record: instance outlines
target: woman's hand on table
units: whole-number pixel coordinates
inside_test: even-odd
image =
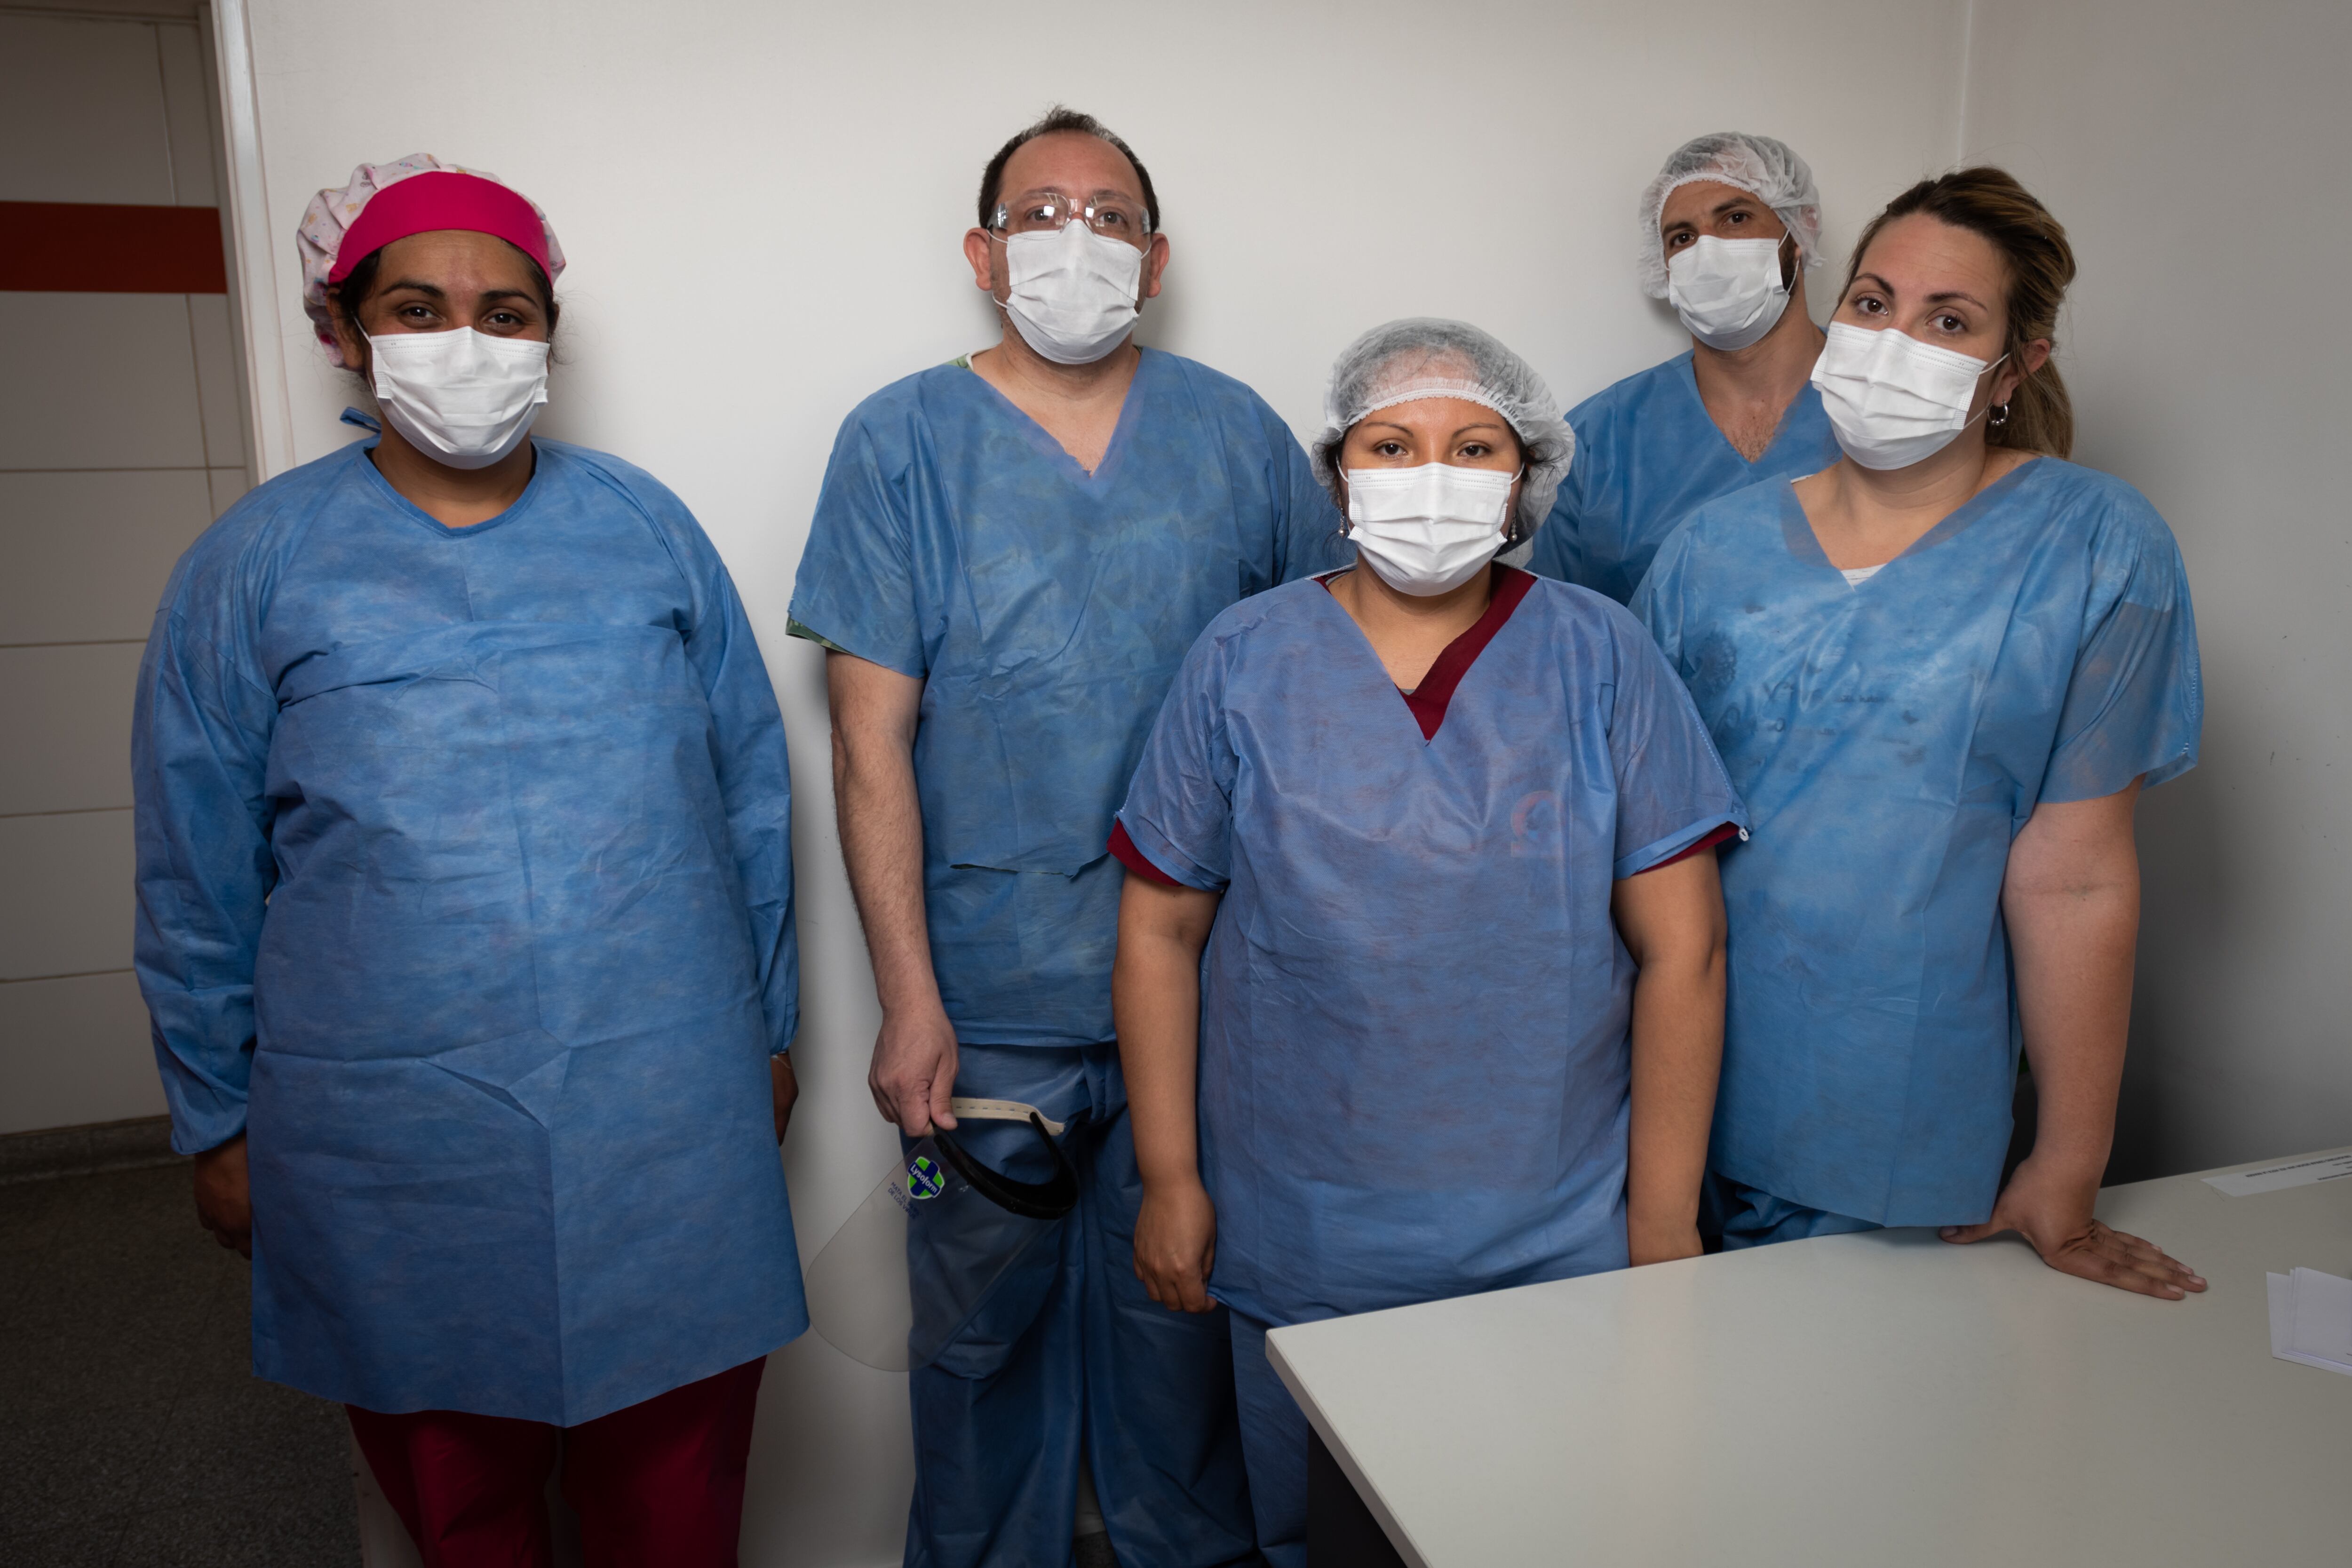
[[[1945,1241],[1965,1245],[2013,1230],[2030,1242],[2045,1263],[2054,1269],[2124,1289],[2174,1301],[2208,1288],[2205,1279],[2146,1239],[2108,1227],[2092,1215],[2096,1184],[2044,1174],[2030,1157],[2020,1166],[2000,1195],[1992,1217],[1979,1226],[1945,1227],[1940,1234]]]
[[[1198,1179],[1146,1184],[1136,1228],[1134,1248],[1136,1272],[1153,1300],[1171,1310],[1204,1313],[1215,1306],[1205,1289],[1213,1263],[1216,1225],[1214,1205]]]

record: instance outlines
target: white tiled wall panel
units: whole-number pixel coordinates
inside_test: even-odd
[[[0,473],[0,645],[143,639],[173,563],[217,513],[212,478],[205,469]],[[243,469],[220,471],[221,489],[242,489]]]
[[[242,468],[215,468],[209,471],[208,479],[213,517],[217,518],[251,488],[247,471]]]
[[[190,318],[191,339],[206,458],[209,466],[223,468],[243,467],[247,460],[242,434],[241,397],[232,322],[226,295],[192,295],[184,297]]]
[[[0,982],[127,969],[131,961],[134,861],[131,812],[120,811],[0,818],[0,885],[8,890],[0,900]]]
[[[166,1110],[151,1044],[148,1018],[132,974],[122,973],[0,985],[0,1079],[9,1090],[0,1097],[0,1133],[163,1114]]]
[[[206,465],[187,305],[181,295],[0,292],[0,345],[5,345],[5,374],[0,374],[0,469],[203,467]]]
[[[155,25],[104,19],[37,16],[0,13],[0,200],[165,205],[175,201]]]
[[[65,812],[131,805],[129,753],[131,710],[142,647],[137,644],[100,644],[0,649],[0,730],[9,740],[0,750],[0,817],[21,813]]]
[[[213,206],[218,204],[205,79],[205,55],[194,26],[166,25],[154,27],[162,80],[174,201],[179,205]]]
[[[130,963],[133,864],[127,748],[136,671],[155,605],[180,553],[248,486],[238,347],[225,296],[0,293],[0,1133],[158,1113],[163,1107]],[[0,200],[217,207],[221,199],[207,51],[193,0],[78,0],[76,16],[30,16],[0,3]],[[177,19],[101,15],[178,11]]]

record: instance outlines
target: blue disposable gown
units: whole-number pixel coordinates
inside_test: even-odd
[[[1228,609],[1201,637],[1171,689],[1118,819],[1137,851],[1175,881],[1223,895],[1204,955],[1199,1082],[1202,1176],[1220,1215],[1212,1293],[1255,1321],[1286,1324],[1623,1266],[1632,963],[1609,913],[1613,882],[1656,866],[1744,813],[1685,694],[1637,622],[1622,608],[1583,590],[1521,576],[1529,590],[1464,674],[1429,740],[1351,618],[1319,582],[1300,582]]]
[[[380,1412],[443,1408],[573,1425],[765,1353],[805,1327],[797,1260],[772,1124],[767,1061],[797,1027],[785,737],[760,655],[723,565],[682,503],[647,475],[610,457],[542,439],[530,484],[509,511],[478,527],[446,529],[389,488],[358,443],[252,491],[189,549],[164,594],[142,668],[133,741],[139,890],[136,960],[181,1151],[250,1133],[255,1369],[260,1375]]]
[[[1045,432],[968,367],[943,364],[886,387],[855,409],[840,430],[794,588],[792,620],[842,650],[924,681],[914,757],[924,828],[926,905],[934,972],[959,1040],[975,1044],[1074,1046],[1113,1037],[1109,987],[1122,869],[1105,853],[1111,820],[1170,679],[1199,631],[1230,603],[1340,559],[1339,520],[1286,426],[1244,384],[1176,355],[1144,350],[1107,456],[1089,477]]]
[[[2019,1038],[2000,896],[2011,843],[2041,803],[2084,801],[2174,777],[2195,763],[2203,706],[2192,612],[2180,559],[2167,524],[2130,486],[2092,470],[2042,457],[1990,486],[1858,587],[1829,564],[1789,484],[1761,485],[1701,510],[1661,552],[1633,605],[1685,678],[1755,818],[1754,840],[1724,858],[1729,950],[1727,1037],[1710,1163],[1719,1173],[1796,1204],[1886,1225],[1974,1224],[1990,1216],[2007,1146]]]
[[[1588,587],[1627,604],[1662,543],[1694,510],[1710,500],[1764,480],[1803,477],[1832,466],[1841,455],[1817,391],[1809,383],[1799,392],[1769,448],[1751,464],[1728,442],[1702,403],[1689,352],[1615,383],[1579,405],[1568,416],[1576,436],[1576,456],[1527,564],[1530,571]]]

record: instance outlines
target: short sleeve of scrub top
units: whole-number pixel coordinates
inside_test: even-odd
[[[2111,539],[2097,552],[2093,568],[2095,586],[2039,800],[2053,804],[2095,799],[2119,793],[2137,778],[2148,788],[2166,783],[2192,766],[2201,730],[2201,677],[2193,613],[2180,554],[2168,526],[2139,493],[2119,487],[2105,528]]]
[[[913,476],[886,468],[866,423],[854,419],[843,425],[828,466],[794,595],[793,618],[797,633],[900,674],[921,679],[928,668],[913,575],[910,511],[902,490]]]

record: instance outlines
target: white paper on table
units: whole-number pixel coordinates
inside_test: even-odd
[[[2203,1178],[2206,1184],[2229,1195],[2242,1196],[2336,1179],[2352,1179],[2352,1152],[2258,1167],[2245,1171]]]
[[[2291,1347],[2302,1352],[2352,1363],[2352,1280],[2299,1267],[2290,1273],[2294,1333]]]
[[[2352,1357],[2337,1359],[2297,1348],[2295,1341],[2295,1279],[2290,1276],[2266,1273],[2268,1317],[2273,1357],[2352,1376]],[[2335,1283],[2352,1289],[2352,1282],[2338,1280]],[[2297,1269],[2297,1275],[2314,1271]]]

